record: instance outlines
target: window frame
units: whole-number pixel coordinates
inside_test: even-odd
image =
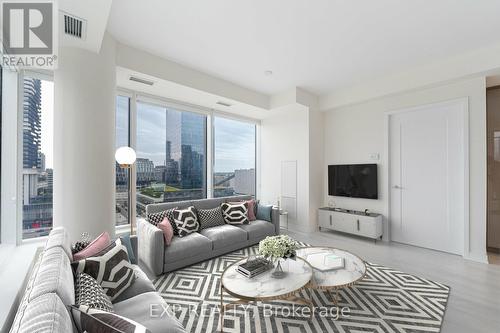
[[[215,148],[214,121],[214,117],[224,118],[237,121],[249,123],[255,125],[255,197],[257,200],[260,196],[260,131],[261,120],[234,114],[215,109],[150,94],[139,92],[125,88],[118,87],[116,91],[116,96],[126,96],[130,98],[129,122],[129,146],[137,151],[137,103],[140,102],[164,108],[171,108],[176,110],[200,114],[206,116],[206,130],[205,134],[206,140],[206,172],[205,176],[206,188],[206,195],[207,199],[214,198],[213,193],[213,183],[215,159],[214,148]],[[135,163],[130,170],[131,180],[129,191],[130,195],[129,222],[133,224],[135,228],[138,217],[136,210],[136,183],[137,177]],[[117,233],[124,232],[130,228],[130,224],[125,225],[116,226]]]

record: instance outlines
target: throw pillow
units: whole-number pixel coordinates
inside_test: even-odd
[[[174,234],[173,230],[172,225],[169,220],[168,217],[165,216],[162,222],[157,225],[158,228],[162,230],[164,237],[165,243],[168,247],[170,245]]]
[[[132,265],[129,261],[128,252],[119,237],[115,242],[111,243],[108,247],[95,256],[91,257],[72,263],[75,273],[85,273],[93,277],[101,286],[112,301],[116,298],[131,285],[135,280],[136,276]]]
[[[272,205],[268,205],[258,204],[257,210],[257,214],[256,218],[260,220],[264,220],[270,222],[271,222],[271,219]]]
[[[81,251],[89,245],[91,243],[88,241],[77,241],[72,248],[72,253],[73,255]]]
[[[248,211],[247,204],[244,202],[240,203],[222,203],[221,205],[223,216],[225,223],[234,225],[249,224],[248,217]]]
[[[255,207],[256,203],[254,199],[250,199],[252,200],[245,201],[247,202],[248,212],[248,217],[249,221],[254,221],[256,220]]]
[[[132,320],[116,314],[88,307],[83,305],[78,307],[73,305],[69,307],[74,323],[79,333],[88,332],[115,333],[150,333],[152,332],[142,325]]]
[[[176,206],[175,208],[169,209],[161,212],[150,214],[148,216],[148,221],[152,224],[156,226],[163,221],[164,217],[168,218],[172,226],[173,232],[174,230],[174,235],[178,235],[178,232],[177,227],[174,221],[174,212],[177,208]]]
[[[106,232],[104,232],[100,235],[81,251],[74,254],[72,259],[75,261],[79,261],[86,258],[94,256],[110,245],[111,242],[109,234]]]
[[[190,234],[199,230],[199,224],[195,208],[192,206],[185,209],[178,210],[174,210],[174,220],[178,230],[178,237],[184,237]]]
[[[199,209],[198,212],[198,217],[200,225],[200,230],[217,226],[224,225],[224,221],[221,207],[215,207],[217,208],[209,209]]]
[[[135,264],[137,264],[137,260],[134,253],[132,246],[131,240],[130,239],[130,235],[123,235],[125,236],[121,236],[121,237],[123,244],[127,248],[127,252],[129,257],[130,263]]]
[[[113,310],[113,306],[109,298],[103,289],[95,279],[89,275],[84,273],[77,273],[75,284],[75,302],[77,306],[85,305],[91,308],[98,309],[110,312],[114,311]]]

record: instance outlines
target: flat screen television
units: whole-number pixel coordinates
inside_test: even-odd
[[[378,199],[377,164],[350,164],[346,165],[328,165],[328,194],[331,196],[337,196],[357,198]]]

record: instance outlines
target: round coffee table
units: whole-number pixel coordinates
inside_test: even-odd
[[[338,311],[338,291],[339,289],[351,286],[361,280],[366,275],[366,266],[364,261],[355,255],[347,251],[329,247],[305,247],[297,250],[297,255],[312,264],[313,268],[313,276],[311,284],[311,287],[314,288],[327,291],[333,299]],[[344,259],[344,267],[336,269],[328,270],[323,267],[318,262],[318,257],[324,254],[328,255],[330,254]],[[331,295],[333,290],[336,295]]]
[[[221,296],[221,333],[224,325],[223,317],[226,308],[230,306],[234,307],[240,304],[246,304],[252,302],[280,300],[285,300],[308,306],[312,316],[313,312],[313,304],[309,299],[303,298],[296,295],[299,291],[309,286],[313,273],[312,266],[305,260],[297,257],[296,260],[287,259],[284,270],[286,274],[283,278],[277,279],[271,276],[273,269],[265,272],[252,278],[247,278],[236,271],[238,265],[244,263],[247,259],[241,260],[226,268],[221,277],[221,288],[220,292]],[[223,298],[224,291],[238,299],[224,305]]]

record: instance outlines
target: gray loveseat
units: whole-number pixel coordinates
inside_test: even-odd
[[[279,212],[278,208],[273,208],[271,214],[271,222],[260,220],[253,221],[246,225],[224,225],[201,230],[182,238],[174,237],[170,245],[165,245],[163,234],[161,230],[144,219],[137,219],[138,252],[140,264],[150,270],[150,273],[156,276],[168,272],[211,258],[255,244],[267,236],[279,234]],[[156,213],[176,207],[180,209],[192,206],[198,209],[205,209],[214,208],[225,202],[233,202],[251,199],[251,196],[230,197],[169,203],[151,204],[146,206],[146,214]]]
[[[74,280],[70,264],[72,257],[70,241],[66,231],[62,228],[56,228],[50,233],[46,245],[35,264],[27,283],[26,289],[19,306],[10,333],[52,332],[57,333],[78,332],[74,327],[67,306],[75,303]],[[143,325],[153,333],[170,333],[185,332],[184,328],[172,314],[162,311],[168,308],[167,304],[164,300],[156,291],[152,283],[138,266],[134,266],[137,278],[131,286],[113,302],[114,313],[133,320]],[[134,252],[137,252],[137,244],[133,241]]]

